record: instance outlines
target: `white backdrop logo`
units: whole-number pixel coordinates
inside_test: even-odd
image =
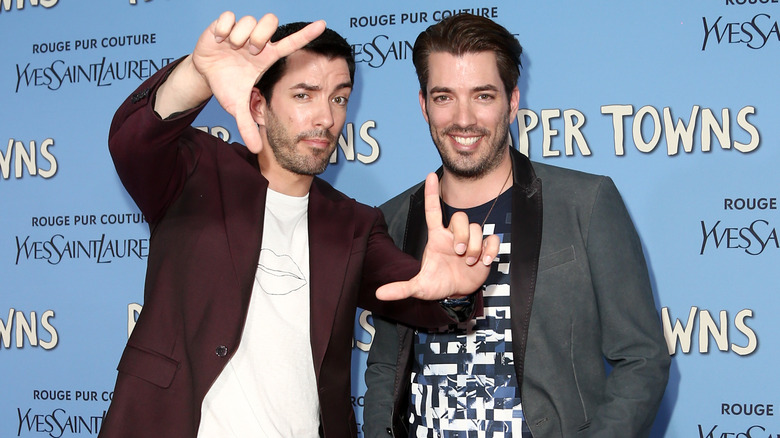
[[[52,7],[56,5],[59,0],[0,0],[0,13],[4,12],[8,12],[14,9],[19,10],[24,10],[27,3],[28,5],[34,7],[39,6],[47,9]]]
[[[45,179],[50,178],[55,175],[58,169],[58,164],[56,158],[49,149],[56,145],[54,139],[48,138],[41,141],[32,140],[26,141],[10,138],[7,143],[5,153],[0,148],[0,173],[4,180],[11,178],[20,179],[25,175],[34,176],[39,176]]]
[[[369,310],[361,310],[357,318],[359,328],[357,333],[353,336],[352,343],[352,347],[364,352],[369,352],[375,333],[375,329],[368,319],[372,314]],[[365,339],[365,335],[369,337],[368,342],[364,342],[358,339]]]
[[[344,131],[339,137],[338,144],[339,148],[335,149],[330,159],[329,164],[336,164],[339,150],[341,150],[344,156],[347,161],[358,161],[364,164],[371,164],[379,158],[380,150],[380,146],[377,140],[368,131],[376,127],[376,122],[373,120],[368,120],[360,126],[356,136],[354,123],[346,123]],[[356,142],[356,137],[362,141],[363,146]],[[355,145],[362,146],[359,148]],[[368,146],[367,150],[364,146]]]
[[[742,153],[749,153],[758,149],[761,142],[760,132],[748,117],[756,113],[756,107],[746,106],[733,113],[728,107],[719,111],[694,105],[690,113],[676,116],[668,106],[660,110],[647,104],[635,110],[633,105],[626,104],[601,105],[601,113],[611,118],[614,155],[623,156],[632,149],[645,154],[664,149],[661,145],[665,143],[665,153],[669,156],[677,156],[682,152],[689,154],[699,150],[709,153],[713,148],[713,137],[723,151],[733,149]],[[576,109],[560,109],[554,108],[537,111],[529,109],[520,109],[517,114],[519,151],[529,156],[532,139],[536,140],[535,149],[541,146],[543,157],[559,157],[562,151],[567,156],[581,155],[590,156],[592,152],[585,136],[586,116],[583,111]],[[560,142],[562,136],[563,148]]]
[[[662,308],[662,324],[670,356],[676,354],[678,343],[682,353],[686,354],[690,353],[694,338],[698,340],[698,352],[704,354],[711,351],[710,339],[714,339],[717,350],[724,352],[731,351],[742,357],[754,353],[758,346],[758,338],[754,330],[748,326],[747,321],[753,318],[753,309],[743,309],[736,313],[730,322],[728,313],[725,309],[716,313],[717,320],[709,310],[692,306],[685,323],[677,319],[673,321],[668,307]]]
[[[39,347],[45,350],[50,350],[57,346],[59,340],[59,336],[57,331],[53,324],[53,320],[55,316],[55,312],[50,309],[41,313],[34,311],[27,313],[10,307],[5,321],[0,317],[0,349],[10,349],[12,346],[18,349],[24,348],[26,344],[32,347]]]

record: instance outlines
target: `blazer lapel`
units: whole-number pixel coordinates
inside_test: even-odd
[[[241,291],[244,308],[248,308],[261,247],[262,227],[264,218],[266,194],[268,182],[261,174],[255,162],[243,163],[234,158],[235,152],[226,147],[220,147],[218,151],[217,165],[223,210],[224,225],[237,282]],[[248,160],[254,159],[254,155],[248,155]]]
[[[403,241],[403,251],[413,256],[418,260],[422,260],[423,252],[428,240],[426,220],[424,212],[424,185],[411,196],[407,224],[416,224],[419,226],[407,226],[405,235]]]
[[[536,176],[529,160],[514,149],[511,149],[514,173],[515,177],[512,200],[511,248],[510,261],[511,266],[510,295],[512,315],[513,348],[515,352],[514,360],[518,382],[523,382],[524,358],[527,342],[533,298],[535,290],[542,236],[542,183]]]
[[[321,367],[334,327],[334,322],[344,288],[344,280],[348,261],[351,255],[355,224],[353,203],[330,197],[325,193],[320,181],[315,179],[310,193],[308,219],[309,224],[310,270],[310,331],[313,357],[316,375],[319,376]]]

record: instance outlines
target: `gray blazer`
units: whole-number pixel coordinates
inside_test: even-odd
[[[512,208],[511,305],[514,359],[525,418],[535,438],[564,437],[641,437],[648,436],[667,383],[670,360],[654,301],[640,239],[612,179],[532,162],[512,148],[514,175]],[[376,330],[368,360],[364,414],[365,437],[407,437],[406,413],[408,408],[413,331],[405,327],[375,317]],[[426,239],[422,187],[417,185],[382,205],[393,238],[404,251],[419,257]]]

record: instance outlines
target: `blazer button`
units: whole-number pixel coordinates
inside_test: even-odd
[[[389,427],[387,427],[386,430],[387,434],[392,436],[392,429]]]
[[[216,348],[216,355],[219,357],[226,357],[228,353],[228,349],[226,346],[222,345]]]

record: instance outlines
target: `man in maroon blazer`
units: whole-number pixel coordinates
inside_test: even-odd
[[[424,302],[410,297],[432,300],[466,295],[480,287],[498,250],[495,235],[483,242],[481,229],[460,216],[446,229],[432,225],[423,265],[394,248],[379,210],[354,202],[314,175],[324,171],[344,123],[355,71],[350,45],[321,22],[277,27],[276,18],[268,14],[259,21],[247,16],[237,22],[229,11],[214,22],[201,36],[192,54],[157,73],[138,88],[118,109],[109,132],[110,150],[121,180],[151,225],[151,241],[143,309],[121,359],[113,401],[100,432],[102,437],[357,437],[356,421],[350,403],[350,354],[355,311],[358,306],[408,324],[433,327],[452,322],[449,302]],[[236,120],[246,146],[226,143],[189,126],[212,95]],[[437,180],[431,177],[426,196],[428,223],[441,224]]]

